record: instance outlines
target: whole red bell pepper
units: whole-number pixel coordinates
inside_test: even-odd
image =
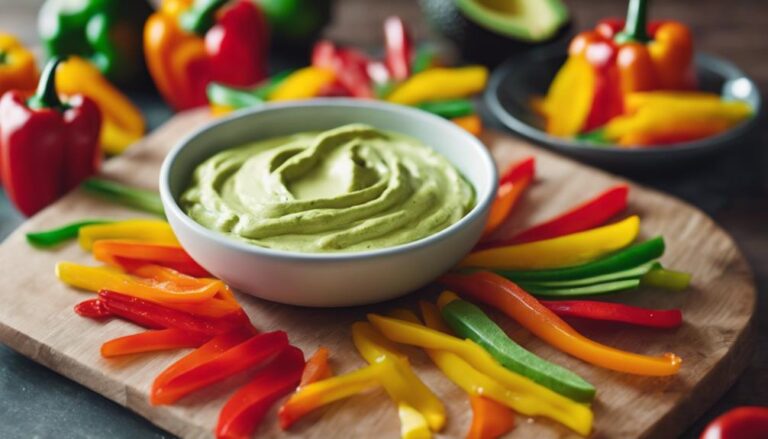
[[[746,406],[733,409],[720,416],[710,423],[701,435],[700,439],[763,439],[768,437],[768,407]]]
[[[35,94],[30,97],[22,91],[8,91],[0,100],[0,167],[3,185],[10,199],[23,214],[30,216],[48,205],[97,171],[101,160],[99,141],[101,125],[101,114],[96,104],[91,99],[77,94],[64,102],[59,99],[55,86],[56,69],[63,58],[53,58],[45,67]]]
[[[163,0],[159,9],[146,22],[144,32],[144,46],[147,65],[156,86],[167,102],[178,111],[207,104],[206,88],[211,81],[232,86],[246,87],[255,85],[265,78],[268,46],[268,34],[266,21],[260,8],[251,0]]]

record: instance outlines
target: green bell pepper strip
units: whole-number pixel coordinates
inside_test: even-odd
[[[637,289],[642,282],[638,279],[627,279],[591,285],[560,288],[552,288],[541,286],[535,283],[526,283],[522,282],[518,284],[526,291],[535,296],[569,297],[572,296],[585,296],[605,294],[620,291]]]
[[[143,26],[153,9],[146,0],[133,1],[117,0],[83,0],[75,2],[67,0],[47,0],[40,9],[38,17],[38,25],[41,41],[47,57],[70,55],[77,55],[89,60],[109,79],[119,85],[139,85],[146,82],[147,76],[142,48]]]
[[[87,191],[119,204],[120,204],[164,217],[164,209],[159,195],[155,192],[134,188],[117,182],[99,178],[92,177],[82,182],[81,187]]]
[[[450,119],[453,118],[467,116],[475,113],[474,106],[471,100],[467,99],[455,99],[451,100],[427,102],[417,104],[416,107],[439,116]]]
[[[661,268],[661,264],[656,261],[652,261],[633,268],[628,269],[606,274],[578,279],[557,281],[542,281],[530,282],[538,286],[550,288],[565,288],[586,286],[627,279],[640,279],[649,272],[654,269]]]
[[[452,330],[457,333],[460,337],[470,339],[481,346],[506,368],[522,375],[564,396],[580,402],[589,402],[594,398],[596,390],[592,385],[571,371],[549,362],[537,356],[519,345],[509,338],[499,326],[494,322],[477,306],[469,302],[457,298],[450,301],[441,308],[441,314]],[[448,295],[444,293],[441,298]]]
[[[557,269],[522,271],[500,270],[492,270],[500,275],[516,282],[535,282],[548,281],[571,280],[601,275],[632,268],[659,258],[664,253],[665,247],[663,238],[659,236],[638,244],[633,245],[596,261],[576,266]]]
[[[206,90],[208,99],[211,104],[238,109],[252,107],[263,104],[269,96],[293,71],[284,71],[272,76],[256,87],[251,89],[246,89],[227,86],[219,83],[213,82],[208,85]]]
[[[48,247],[53,246],[68,240],[77,238],[80,228],[90,225],[110,223],[115,221],[109,220],[93,219],[95,220],[83,220],[74,222],[52,229],[34,232],[30,232],[26,234],[26,239],[31,244],[40,247]]]
[[[681,291],[687,289],[690,284],[691,274],[669,270],[659,267],[660,268],[655,268],[647,273],[640,279],[641,285],[666,289],[674,291]]]
[[[434,66],[437,55],[435,51],[427,47],[422,46],[422,47],[417,48],[411,67],[412,75],[419,73],[430,68]]]

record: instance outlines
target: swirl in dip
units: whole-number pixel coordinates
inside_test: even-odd
[[[461,219],[474,206],[474,190],[454,166],[438,153],[412,138],[377,130],[367,125],[353,124],[323,132],[303,133],[260,141],[222,151],[196,167],[191,184],[182,196],[181,205],[188,215],[203,226],[259,246],[298,252],[349,252],[384,248],[414,241],[436,233]]]

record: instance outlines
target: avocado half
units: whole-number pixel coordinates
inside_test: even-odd
[[[567,34],[570,26],[569,14],[564,4],[559,0],[420,0],[421,6],[427,20],[438,32],[457,45],[466,59],[494,65],[514,54],[559,39]]]

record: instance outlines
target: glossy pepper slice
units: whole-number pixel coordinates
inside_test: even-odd
[[[469,66],[454,68],[435,68],[427,70],[412,76],[395,89],[386,99],[391,102],[408,105],[412,105],[425,102],[466,97],[484,91],[488,75],[487,68],[480,66]]]
[[[638,235],[640,223],[639,217],[633,216],[617,223],[590,230],[536,242],[481,250],[469,254],[459,265],[465,267],[477,267],[516,270],[530,270],[560,268],[580,265],[597,259],[629,245]]]
[[[193,277],[210,277],[209,273],[192,259],[183,248],[177,245],[160,244],[129,240],[98,240],[93,245],[93,255],[95,259],[105,263],[125,268],[132,263],[153,264],[166,266]]]
[[[488,243],[488,246],[499,246],[520,244],[558,237],[587,230],[602,225],[611,218],[626,209],[629,187],[624,183],[613,187],[551,219],[522,231],[506,239],[501,239]]]
[[[400,17],[394,16],[390,16],[384,22],[385,50],[385,63],[393,79],[397,81],[401,81],[405,80],[410,76],[413,47],[412,41],[406,25]]]
[[[137,219],[101,224],[85,225],[79,228],[78,233],[78,241],[81,247],[86,251],[90,251],[96,241],[104,239],[129,239],[143,242],[173,245],[179,245],[174,233],[170,226],[166,221],[158,220]]]
[[[532,416],[544,416],[561,423],[579,433],[585,435],[591,430],[592,412],[585,406],[572,401],[526,378],[506,369],[497,362],[480,346],[469,340],[462,340],[433,329],[407,321],[369,314],[369,321],[388,338],[396,342],[417,346],[435,352],[433,360],[448,377],[467,392],[486,395],[506,404],[520,413]],[[439,312],[435,308],[432,314],[439,318]]]
[[[54,57],[47,64],[39,81],[37,90],[33,96],[18,90],[8,92],[0,98],[0,176],[4,188],[10,200],[25,216],[30,216],[50,204],[99,169],[101,158],[99,146],[99,134],[102,123],[102,117],[96,104],[90,99],[82,95],[75,95],[63,102],[58,96],[55,85],[56,70],[63,59]]]
[[[312,54],[312,67],[332,72],[335,79],[347,94],[359,98],[371,98],[375,96],[372,84],[372,80],[368,72],[368,68],[371,62],[367,56],[356,50],[348,48],[340,48],[327,40],[321,40],[314,46]]]
[[[331,84],[336,79],[333,71],[324,68],[314,67],[305,67],[294,72],[273,89],[269,96],[269,101],[276,101],[306,99],[317,97],[323,88]]]
[[[257,106],[263,104],[271,93],[293,72],[288,70],[279,73],[268,78],[254,88],[242,88],[229,86],[216,82],[211,82],[206,89],[208,100],[215,114],[221,114],[243,108],[247,108]]]
[[[505,183],[498,188],[497,193],[490,210],[488,219],[482,235],[481,240],[485,240],[490,236],[501,226],[511,213],[521,196],[529,185],[531,180],[530,177],[524,176],[517,180]]]
[[[237,390],[227,401],[220,412],[215,432],[217,438],[246,438],[251,436],[266,415],[270,408],[279,398],[295,389],[299,381],[304,363],[304,356],[300,349],[293,346],[288,346],[270,363],[258,372],[249,383]]]
[[[701,434],[700,439],[763,439],[768,436],[768,407],[748,406],[733,409],[719,416],[709,424]]]
[[[107,341],[102,345],[100,350],[102,357],[109,358],[133,354],[169,350],[183,348],[198,347],[210,339],[211,335],[172,328],[168,329],[152,330],[136,334],[120,337]]]
[[[453,331],[461,337],[469,339],[483,347],[503,366],[563,395],[576,401],[589,402],[594,398],[596,391],[592,385],[574,373],[553,363],[548,362],[525,349],[516,343],[478,307],[466,301],[460,299],[452,293],[444,292],[440,297],[438,303],[441,309],[441,314]]]
[[[538,281],[527,281],[521,282],[521,285],[532,286],[547,289],[564,289],[578,287],[589,286],[622,280],[632,279],[639,280],[650,271],[661,266],[658,262],[652,261],[632,268],[594,276],[568,280]]]
[[[273,359],[288,347],[288,341],[286,333],[282,331],[275,331],[256,335],[245,341],[223,352],[209,361],[198,365],[184,371],[157,385],[157,380],[153,384],[150,399],[151,405],[160,405],[171,404],[188,394],[222,380],[267,362]]]
[[[96,299],[89,299],[75,305],[74,310],[80,316],[97,320],[107,318],[113,316],[112,312],[107,309],[103,301]]]
[[[0,32],[0,96],[6,92],[12,90],[31,91],[35,89],[39,75],[33,54],[19,42],[17,38],[9,34]]]
[[[125,185],[118,182],[100,178],[92,177],[82,182],[82,188],[88,192],[104,198],[109,201],[164,217],[164,209],[158,193],[153,191],[140,189]]]
[[[548,287],[533,283],[521,282],[520,286],[528,292],[536,296],[558,297],[585,296],[605,294],[619,291],[632,290],[638,288],[641,283],[640,279],[625,279],[582,286],[560,287]]]
[[[626,373],[653,376],[664,376],[677,374],[683,359],[672,353],[667,353],[660,357],[654,357],[626,352],[597,343],[581,335],[556,315],[511,281],[490,272],[477,272],[470,275],[461,275],[449,274],[440,278],[440,282],[476,300],[495,307],[508,315],[537,336],[553,346],[573,356],[600,367]]]
[[[442,117],[451,119],[461,117],[472,115],[475,111],[472,101],[468,99],[453,99],[449,100],[425,102],[416,105],[416,107],[423,110]]]
[[[309,384],[329,378],[334,375],[333,374],[328,363],[329,351],[326,347],[319,347],[306,363],[303,369],[300,381],[300,386],[304,386]]]
[[[476,114],[471,115],[451,118],[451,121],[455,124],[464,129],[471,134],[475,136],[480,136],[483,130],[483,126],[481,118]]]
[[[682,324],[682,314],[679,309],[659,310],[626,305],[618,303],[574,300],[572,301],[540,301],[540,303],[561,317],[576,317],[594,320],[600,320],[625,323],[641,326],[660,328],[676,328]]]
[[[521,271],[505,270],[498,270],[497,273],[514,281],[525,282],[558,281],[579,279],[599,276],[624,270],[631,269],[659,258],[664,253],[665,247],[663,238],[659,236],[619,251],[596,261],[577,266],[558,269]]]
[[[112,220],[106,220],[95,219],[91,220],[81,220],[66,224],[62,226],[51,229],[34,232],[30,232],[26,233],[26,239],[31,244],[40,247],[48,247],[53,246],[77,237],[79,232],[82,227],[91,225],[112,223]]]

